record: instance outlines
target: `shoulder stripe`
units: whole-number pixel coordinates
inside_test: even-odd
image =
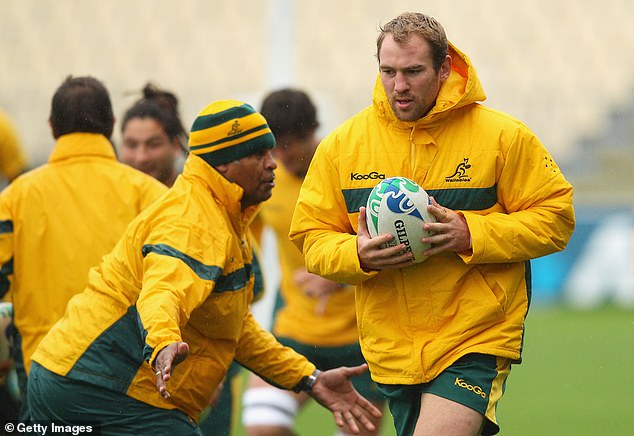
[[[142,247],[142,253],[144,257],[150,253],[158,254],[176,258],[182,261],[196,273],[201,279],[215,282],[214,292],[221,292],[234,291],[242,289],[246,286],[252,274],[252,268],[250,264],[245,264],[244,267],[226,275],[222,275],[222,268],[212,265],[206,265],[186,254],[172,247],[165,244],[147,244]]]
[[[216,266],[206,265],[190,256],[172,247],[165,244],[145,244],[142,248],[142,254],[144,257],[151,253],[177,258],[182,261],[194,271],[201,279],[208,280],[217,281],[221,274],[221,269]]]

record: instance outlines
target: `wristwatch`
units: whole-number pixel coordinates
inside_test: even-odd
[[[318,377],[322,372],[316,368],[311,375],[305,376],[301,379],[299,383],[293,388],[293,391],[298,392],[310,392],[312,389]]]

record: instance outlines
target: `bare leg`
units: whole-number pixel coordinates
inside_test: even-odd
[[[484,416],[472,409],[468,407],[447,399],[431,394],[427,393],[422,395],[420,413],[414,432],[413,436],[435,436],[439,435],[448,436],[476,436],[481,434],[482,429],[484,422]]]

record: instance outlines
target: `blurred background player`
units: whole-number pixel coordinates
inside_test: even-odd
[[[6,181],[10,181],[28,169],[27,160],[23,151],[22,146],[17,133],[12,122],[7,114],[0,108],[0,174],[4,177]]]
[[[27,161],[18,135],[10,118],[7,113],[0,109],[0,175],[5,179],[0,181],[0,189],[5,186],[20,174],[27,171]],[[17,420],[19,415],[19,402],[16,387],[14,383],[15,377],[15,370],[13,360],[10,353],[6,359],[0,358],[0,405],[0,421]],[[0,340],[10,346],[13,327],[11,314],[12,310],[10,293],[8,291],[0,300],[2,311],[0,323]]]
[[[173,93],[159,88],[149,82],[144,87],[142,91],[143,96],[132,105],[126,112],[121,122],[121,130],[122,140],[119,152],[119,156],[121,161],[153,177],[169,187],[173,185],[180,171],[179,161],[186,149],[187,135],[180,118],[177,98]]]
[[[294,207],[302,182],[319,141],[317,134],[319,123],[315,106],[306,93],[296,89],[282,89],[270,93],[262,102],[261,113],[266,119],[276,139],[277,144],[274,155],[279,164],[276,174],[276,185],[271,198],[263,204],[254,224],[256,234],[262,234],[258,227],[268,226],[274,231],[281,271],[281,282],[274,315],[272,331],[279,341],[306,356],[320,368],[331,368],[343,365],[353,366],[365,363],[358,342],[354,302],[354,289],[306,272],[302,255],[287,237]],[[249,436],[280,436],[293,434],[292,428],[299,409],[310,398],[305,394],[296,394],[273,387],[253,374],[243,398],[242,420]],[[382,398],[367,373],[354,379],[355,388],[378,407],[382,407]],[[378,431],[362,434],[374,434],[378,432],[379,422],[375,422]]]
[[[41,339],[63,314],[68,300],[86,286],[89,267],[99,263],[100,258],[112,248],[129,222],[144,208],[166,191],[164,186],[152,178],[117,161],[111,139],[114,121],[109,93],[101,82],[91,77],[68,77],[55,92],[51,104],[49,122],[56,143],[47,163],[20,176],[0,193],[0,297],[10,290],[13,304],[14,325],[14,355],[22,399],[22,418],[27,418],[26,379],[30,369],[30,358]]]

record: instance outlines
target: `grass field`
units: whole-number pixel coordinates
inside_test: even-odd
[[[527,331],[522,364],[514,366],[508,381],[505,394],[498,409],[498,417],[502,428],[501,435],[510,436],[619,436],[634,435],[634,311],[610,307],[587,311],[576,311],[560,307],[536,307],[531,309],[526,325]],[[328,436],[333,434],[334,426],[328,413],[319,407],[310,405],[301,413],[296,428],[297,436]],[[391,436],[395,434],[388,415],[381,436]],[[235,436],[244,436],[243,428],[238,428]]]

